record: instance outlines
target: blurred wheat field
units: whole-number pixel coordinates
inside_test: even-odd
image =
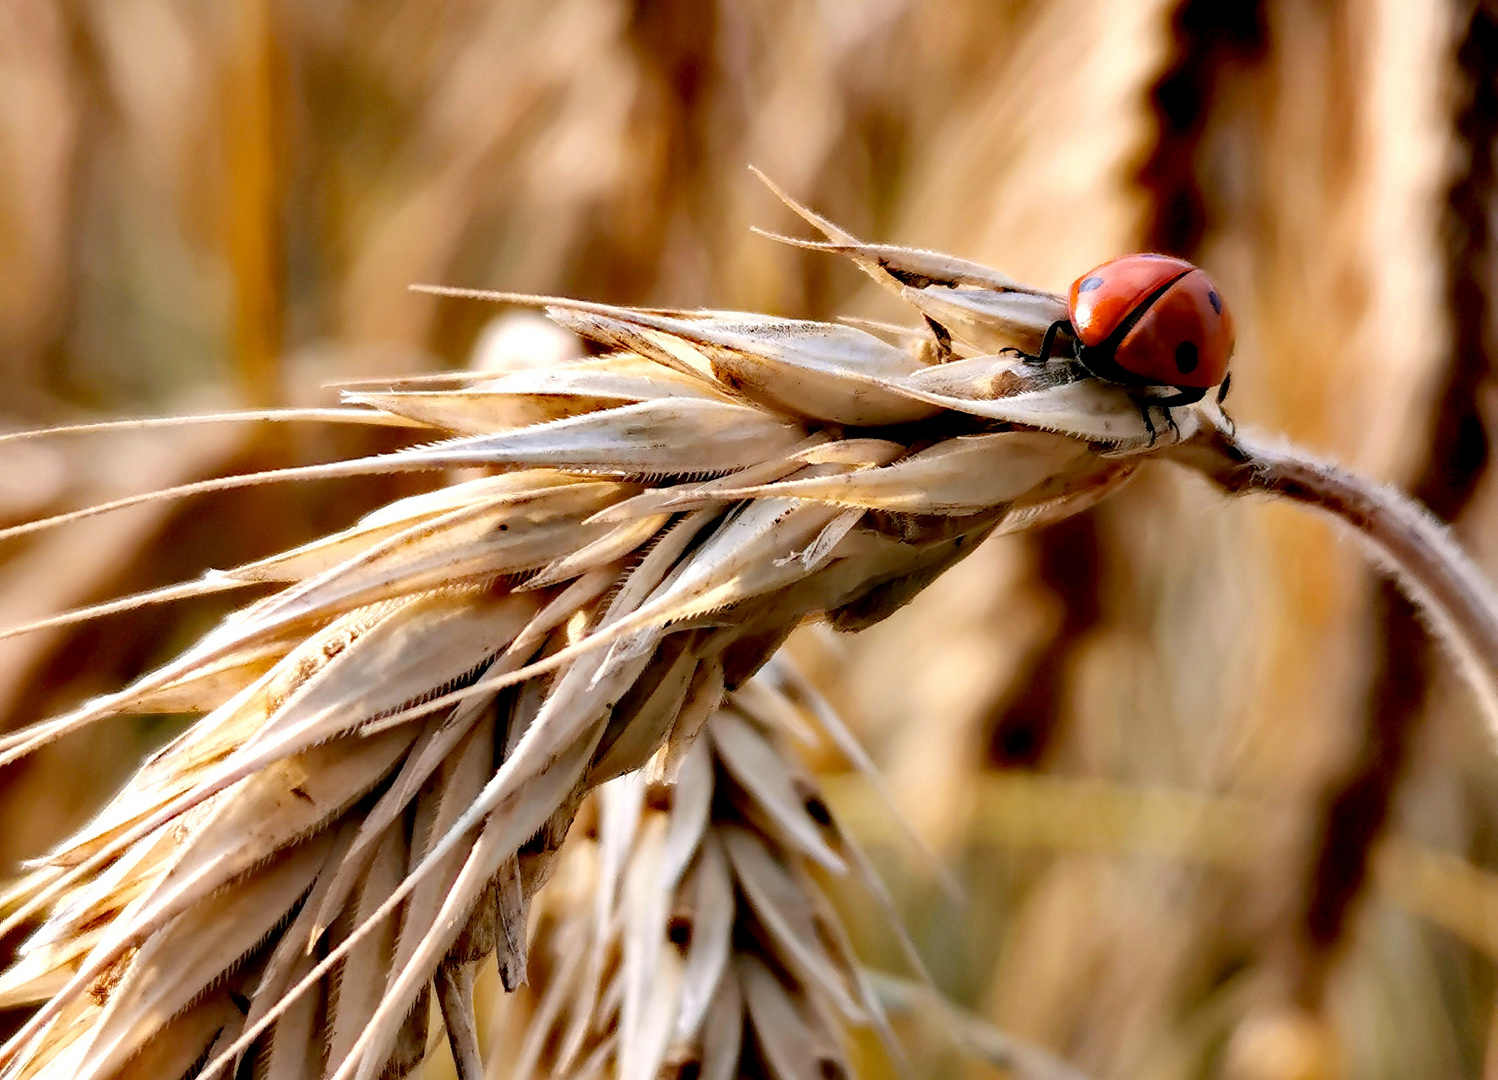
[[[500,346],[481,333],[495,309],[406,291],[413,281],[505,288],[631,303],[891,318],[886,300],[837,260],[768,243],[749,228],[785,229],[785,214],[744,167],[749,162],[860,236],[953,252],[1052,290],[1122,250],[1165,249],[1206,265],[1231,298],[1240,325],[1232,415],[1419,493],[1498,572],[1487,456],[1498,18],[1486,4],[899,0],[701,4],[596,0],[327,3],[12,0],[0,14],[0,348],[5,427],[255,404],[327,402],[327,381],[460,367]],[[1003,1030],[1050,1048],[1094,1078],[1493,1076],[1493,963],[1498,957],[1498,773],[1474,703],[1345,537],[1292,507],[1224,502],[1194,478],[1154,468],[1096,510],[1036,533],[993,540],[890,621],[854,637],[804,633],[788,647],[882,764],[901,810],[955,871],[966,899],[951,899],[841,756],[812,754],[833,807],[872,850],[939,988]],[[0,568],[0,625],[240,562],[341,526],[417,482],[386,478],[206,496],[11,543]],[[350,456],[396,445],[398,434],[237,426],[139,432],[0,446],[0,524],[222,471]],[[13,728],[124,682],[190,643],[224,609],[207,600],[0,643],[0,698]],[[84,821],[172,727],[115,720],[0,774],[0,856],[10,869]],[[914,1014],[896,1019],[919,1075],[994,1075]],[[877,968],[902,969],[883,919],[856,895],[844,901],[859,955]],[[518,1044],[530,999],[501,1000],[490,972],[487,1044]],[[860,1076],[895,1075],[872,1040],[856,1049]]]

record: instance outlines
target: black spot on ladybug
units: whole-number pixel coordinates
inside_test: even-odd
[[[1222,311],[1222,302],[1215,290],[1209,290],[1208,299],[1215,313],[1220,315]]]
[[[1182,374],[1189,373],[1197,367],[1199,359],[1197,346],[1193,342],[1187,341],[1179,344],[1176,349],[1174,357],[1175,365]]]
[[[1092,291],[1100,287],[1103,283],[1103,278],[1095,275],[1086,278],[1079,282],[1077,288],[1078,293],[1084,293]]]

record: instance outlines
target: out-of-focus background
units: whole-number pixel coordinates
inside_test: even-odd
[[[460,366],[527,333],[480,337],[496,308],[408,293],[411,281],[565,293],[619,303],[754,309],[805,317],[900,314],[847,265],[751,235],[750,224],[793,232],[797,225],[745,168],[749,162],[861,237],[947,250],[1058,291],[1097,261],[1137,248],[1181,253],[1210,269],[1239,323],[1231,414],[1419,494],[1498,573],[1498,496],[1489,477],[1498,79],[1498,15],[1491,4],[1386,0],[9,0],[0,5],[0,425],[9,429],[104,417],[333,400],[327,381]],[[831,752],[819,759],[837,810],[872,849],[941,988],[957,1003],[1103,1078],[1498,1077],[1493,1012],[1498,906],[1498,761],[1478,706],[1352,542],[1301,508],[1226,502],[1192,478],[1160,466],[1096,510],[1030,535],[994,540],[889,622],[856,638],[801,637],[793,648],[885,766],[899,806],[965,886],[963,902],[946,896],[864,782]],[[137,509],[13,543],[0,554],[0,625],[190,576],[306,539],[410,488],[390,479],[267,489]],[[342,429],[232,425],[0,444],[0,524],[217,473],[374,452],[392,437]],[[184,646],[224,609],[203,601],[0,642],[0,713],[15,727],[123,682]],[[0,775],[0,866],[11,868],[81,822],[173,723],[105,723]],[[930,1025],[901,1024],[919,1075],[996,1075],[958,1056]],[[866,959],[898,970],[897,954],[874,906],[853,895],[845,910]],[[869,1043],[865,1074],[893,1075]]]

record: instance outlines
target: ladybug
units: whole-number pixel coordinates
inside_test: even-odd
[[[1177,392],[1169,396],[1150,396],[1147,403],[1166,407],[1196,403],[1214,386],[1220,386],[1218,400],[1225,396],[1228,383],[1228,364],[1234,348],[1234,322],[1214,284],[1202,270],[1185,260],[1158,254],[1132,254],[1106,262],[1078,278],[1070,288],[1067,319],[1056,321],[1045,332],[1039,355],[1028,359],[1041,364],[1051,356],[1061,334],[1072,339],[1072,355],[1088,371],[1102,379],[1129,387],[1171,387]]]

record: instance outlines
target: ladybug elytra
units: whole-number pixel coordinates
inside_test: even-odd
[[[1229,362],[1234,346],[1233,319],[1209,277],[1195,265],[1180,259],[1156,254],[1132,254],[1106,262],[1075,280],[1069,292],[1068,317],[1049,326],[1036,361],[1049,359],[1062,333],[1072,339],[1074,358],[1098,378],[1131,387],[1158,386],[1175,388],[1174,396],[1148,398],[1150,404],[1166,406],[1189,404],[1200,400],[1211,387],[1222,385],[1219,398],[1225,393]]]

